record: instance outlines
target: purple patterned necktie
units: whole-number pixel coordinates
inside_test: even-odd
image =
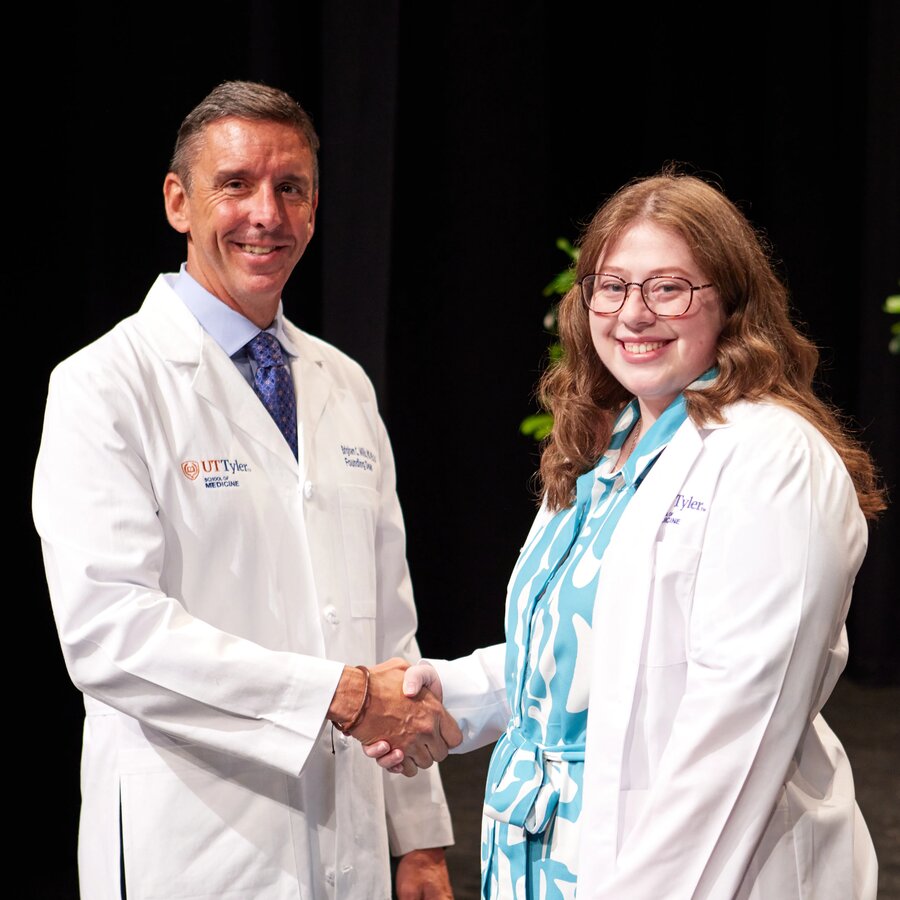
[[[297,439],[296,405],[292,378],[285,362],[279,342],[274,336],[266,332],[261,332],[246,345],[249,356],[256,362],[255,390],[281,431],[291,448],[296,459],[298,454]]]

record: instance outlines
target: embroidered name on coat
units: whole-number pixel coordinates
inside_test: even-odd
[[[365,447],[361,446],[350,446],[341,444],[341,450],[345,465],[351,468],[358,468],[373,472],[375,463],[377,465],[377,458],[375,454]]]
[[[706,502],[699,498],[692,495],[688,496],[680,493],[676,495],[671,508],[666,514],[663,520],[663,524],[679,524],[684,513],[695,512],[693,511],[706,513],[707,509]]]

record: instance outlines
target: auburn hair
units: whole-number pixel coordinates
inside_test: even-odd
[[[649,222],[676,232],[686,242],[700,268],[716,286],[726,319],[716,349],[717,378],[701,391],[684,391],[688,414],[696,424],[724,421],[723,408],[737,400],[771,400],[794,410],[818,428],[842,458],[855,486],[861,509],[870,519],[886,508],[886,498],[871,457],[835,408],[816,395],[812,383],[819,362],[818,348],[791,322],[787,289],[775,271],[767,241],[719,189],[699,177],[668,167],[658,174],[633,180],[618,190],[601,206],[580,237],[575,286],[559,302],[558,325],[562,356],[544,371],[537,388],[539,402],[554,418],[553,430],[542,445],[538,489],[553,511],[572,505],[577,477],[591,469],[608,446],[616,416],[632,397],[601,363],[591,337],[588,312],[583,306],[577,279],[593,272],[598,260],[627,229],[639,222]]]

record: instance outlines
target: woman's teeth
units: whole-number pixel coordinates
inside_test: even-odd
[[[623,346],[626,351],[631,353],[642,354],[658,349],[665,345],[666,341],[659,341],[655,342],[643,342],[639,343],[629,342],[623,342]]]

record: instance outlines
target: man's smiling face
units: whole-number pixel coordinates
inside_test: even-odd
[[[282,290],[313,234],[318,197],[314,182],[313,156],[303,136],[291,126],[280,122],[229,117],[207,125],[191,166],[190,191],[173,172],[167,176],[164,189],[167,213],[171,226],[188,235],[187,271],[207,290],[262,328],[269,327],[276,313]]]

